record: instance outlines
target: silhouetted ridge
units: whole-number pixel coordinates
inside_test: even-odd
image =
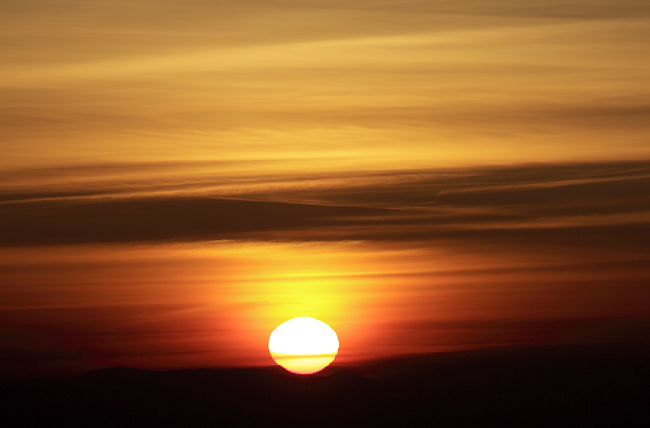
[[[409,426],[462,427],[498,426],[503,427],[570,427],[587,426],[650,427],[650,409],[646,406],[650,393],[650,367],[648,350],[616,347],[577,347],[537,347],[509,348],[429,356],[393,361],[359,374],[354,371],[332,368],[318,376],[297,376],[282,372],[275,368],[211,370],[207,369],[160,372],[123,368],[97,370],[70,379],[3,382],[1,388],[3,402],[0,427],[170,427],[269,426],[296,427],[343,426],[400,427]]]

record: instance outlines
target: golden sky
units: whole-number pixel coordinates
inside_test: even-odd
[[[156,368],[271,364],[265,345],[273,328],[292,316],[309,315],[330,323],[341,339],[340,362],[352,363],[394,355],[513,344],[635,340],[649,333],[650,263],[650,5],[646,0],[492,1],[381,1],[61,0],[5,0],[0,7],[0,149],[0,345],[7,373],[77,370],[116,365]]]

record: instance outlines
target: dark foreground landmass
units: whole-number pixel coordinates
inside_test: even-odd
[[[495,426],[504,427],[650,427],[650,353],[646,347],[618,346],[569,346],[508,348],[399,359],[356,368],[331,367],[317,376],[294,376],[277,368],[180,370],[161,372],[122,368],[98,370],[68,379],[1,380],[1,397],[0,427],[224,427],[252,426],[267,427],[365,426],[469,427]]]

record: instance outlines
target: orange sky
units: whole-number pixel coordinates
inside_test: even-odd
[[[11,0],[0,6],[3,67],[0,72],[0,342],[5,374],[74,371],[116,365],[156,368],[271,364],[265,345],[272,328],[292,316],[309,315],[326,321],[340,334],[340,363],[361,362],[392,355],[514,344],[638,340],[650,334],[647,303],[650,291],[650,147],[649,136],[650,10],[647,0],[601,1],[331,1],[149,1]]]

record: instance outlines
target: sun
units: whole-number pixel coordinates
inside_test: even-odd
[[[311,374],[320,371],[329,365],[335,358],[338,352],[339,344],[338,338],[334,330],[324,322],[311,317],[296,317],[285,322],[278,326],[270,335],[268,346],[271,356],[276,363],[292,373],[301,374]]]

